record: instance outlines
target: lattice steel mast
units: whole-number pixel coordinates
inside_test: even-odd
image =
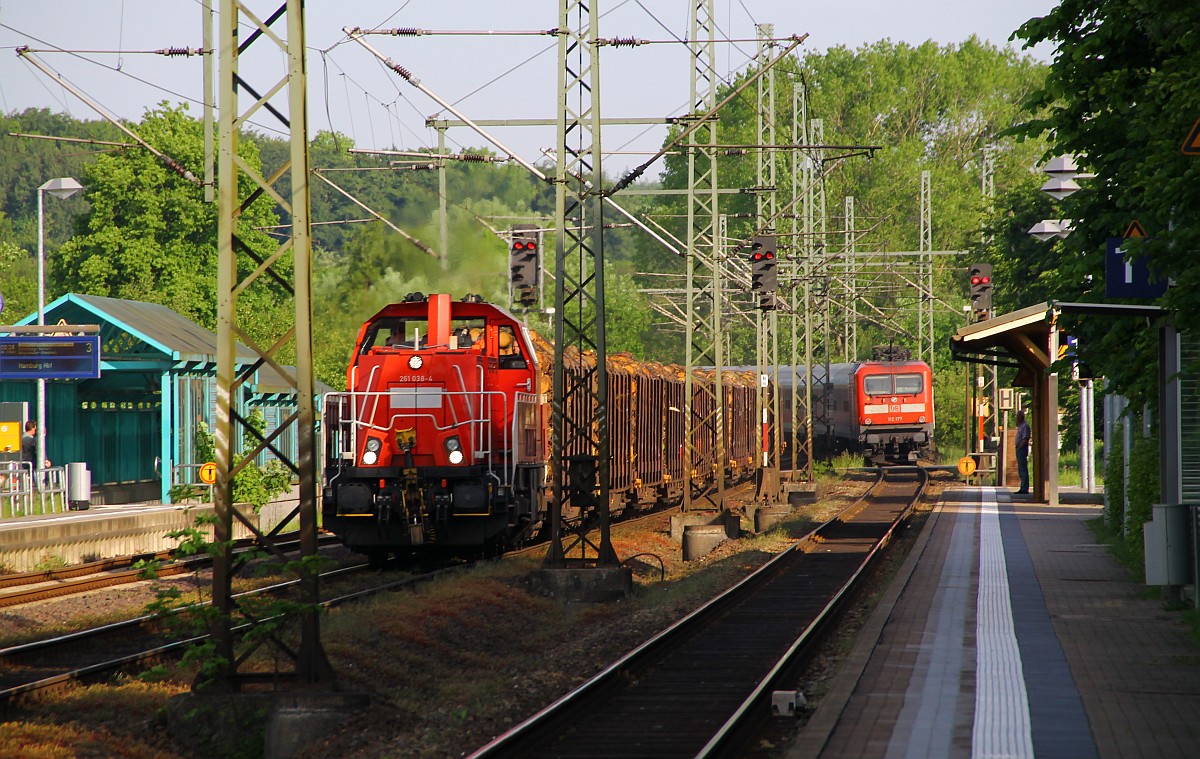
[[[933,312],[934,314],[931,202],[931,175],[929,170],[922,170],[920,177],[920,238],[919,242],[920,262],[918,277],[919,356],[932,368],[934,361]]]
[[[234,688],[251,681],[290,681],[303,684],[333,683],[333,673],[320,643],[318,574],[310,559],[317,555],[315,431],[311,320],[311,250],[304,17],[302,0],[287,0],[269,16],[261,17],[237,0],[222,0],[219,17],[220,30],[218,190],[218,322],[216,458],[218,473],[215,493],[217,554],[214,561],[212,637],[223,663],[217,685]],[[270,641],[296,667],[292,673],[247,674],[237,671],[252,650],[236,654],[232,631],[239,608],[230,584],[246,560],[233,557],[230,540],[235,519],[252,532],[260,544],[278,555],[274,542],[278,531],[298,515],[301,535],[300,600],[302,605],[299,648],[293,651],[281,630],[259,636],[257,645]],[[268,449],[299,477],[299,505],[268,534],[261,533],[233,502],[233,476]],[[259,435],[240,413],[242,388],[264,364],[276,369],[296,390],[297,408],[270,436]],[[273,117],[289,135],[289,161],[269,178],[252,169],[238,156],[239,137],[249,119]],[[294,303],[294,323],[263,346],[251,338],[238,300],[249,288],[269,287]],[[237,223],[244,210],[263,198],[271,198],[292,223],[289,236],[272,251],[256,250]],[[272,45],[283,53],[283,73],[261,89],[252,86],[240,71],[239,58],[255,45]],[[292,462],[273,442],[294,424],[300,460]],[[235,440],[244,436],[256,440],[238,465],[234,465]],[[238,364],[237,341],[249,347],[258,356],[251,364]],[[281,367],[281,352],[294,348],[295,374]],[[252,98],[248,108],[240,109],[239,90]],[[286,196],[278,189],[283,179],[290,185]],[[286,24],[285,37],[276,30],[282,18]],[[252,627],[263,622],[244,613]]]
[[[812,285],[813,269],[811,232],[812,162],[803,151],[793,151],[792,156],[792,198],[798,198],[803,194],[801,214],[791,214],[791,237],[793,254],[788,257],[794,277],[790,295],[792,311],[791,360],[793,387],[791,400],[793,472],[797,471],[796,463],[803,455],[803,480],[811,482],[813,478],[812,441],[813,428],[811,367],[812,363]],[[796,87],[794,82],[792,102],[793,117],[792,138],[794,144],[803,145],[808,143],[806,94],[803,86]],[[801,367],[805,370],[804,392],[798,392]],[[797,319],[802,320],[802,328],[797,329]]]
[[[604,292],[603,209],[601,158],[600,82],[597,1],[561,0],[558,34],[559,83],[556,206],[555,350],[553,416],[553,456],[559,467],[554,481],[551,520],[551,542],[545,565],[558,568],[570,563],[612,567],[619,563],[609,535],[609,449]],[[563,513],[569,509],[579,512],[578,529],[564,547]],[[565,360],[577,358],[587,351],[594,352],[594,366],[580,360],[580,374],[573,376],[565,371]],[[589,539],[590,516],[597,517],[600,534],[598,543]],[[570,556],[577,547],[580,556]]]
[[[685,373],[684,446],[684,510],[697,508],[696,501],[701,501],[705,507],[723,508],[725,487],[725,420],[723,412],[723,367],[725,362],[722,318],[723,284],[721,273],[724,241],[723,236],[715,234],[719,208],[719,180],[716,148],[718,123],[714,114],[688,137],[688,207],[687,211]],[[713,113],[717,103],[714,0],[693,0],[691,4],[689,48],[692,62],[689,84],[691,118],[702,118]],[[705,492],[693,492],[694,474],[702,467],[712,467],[714,477],[712,488]],[[694,371],[704,365],[715,366],[712,390],[695,382]],[[701,437],[715,440],[712,462],[704,461],[696,443]]]
[[[759,497],[769,502],[777,500],[779,493],[780,426],[777,422],[780,417],[779,394],[771,392],[759,381],[757,395],[757,405],[763,430],[762,472]],[[760,146],[776,146],[775,93],[775,69],[772,60],[777,45],[773,42],[774,28],[772,24],[757,25],[759,66],[768,72],[758,80],[756,112],[757,139]],[[766,301],[754,304],[759,307],[756,322],[758,374],[770,378],[771,387],[779,388],[778,345],[778,315],[775,293],[761,296]],[[776,164],[776,150],[769,148],[757,150],[757,177],[756,210],[754,228],[763,234],[775,234],[775,222],[778,212],[778,194]]]

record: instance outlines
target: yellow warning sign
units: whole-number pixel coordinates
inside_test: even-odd
[[[1138,220],[1133,220],[1128,226],[1123,234],[1123,238],[1139,237],[1144,238],[1148,236],[1145,230]]]
[[[1200,156],[1200,119],[1198,119],[1191,129],[1187,137],[1182,144],[1180,149],[1182,154],[1189,156]]]
[[[957,466],[959,473],[965,477],[971,475],[975,472],[977,465],[975,459],[970,456],[964,456],[958,461]]]
[[[198,475],[202,483],[213,485],[216,481],[217,469],[215,462],[207,462],[200,467]]]

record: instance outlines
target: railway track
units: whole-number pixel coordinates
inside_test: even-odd
[[[211,557],[203,556],[175,559],[171,550],[153,554],[110,559],[51,570],[0,576],[0,608],[7,607],[115,586],[145,581],[145,571],[136,565],[141,560],[160,562],[154,573],[161,578],[192,572],[211,564]],[[274,543],[282,550],[287,551],[298,549],[299,537]],[[321,545],[333,545],[339,542],[335,536],[323,535],[318,538]],[[235,551],[243,550],[253,544],[249,539],[235,543]]]
[[[928,477],[923,470],[912,468],[902,471],[880,471],[879,479],[862,499],[802,539],[734,587],[646,643],[558,701],[475,752],[471,759],[502,757],[556,757],[616,759],[620,757],[683,757],[737,755],[769,716],[772,693],[800,667],[809,651],[832,625],[844,601],[851,597],[861,577],[921,496]]]
[[[162,615],[149,615],[47,639],[0,649],[0,706],[69,684],[96,682],[110,677],[116,672],[147,667],[155,661],[180,655],[188,646],[203,641],[208,635],[196,635],[172,630]],[[466,566],[459,565],[366,587],[357,587],[334,594],[322,601],[322,606],[330,607],[366,596],[425,582]],[[320,573],[322,589],[330,589],[331,582],[370,568],[364,563]],[[299,583],[297,579],[234,595],[238,598],[257,594],[285,592]],[[202,603],[181,609],[180,613],[209,605]],[[248,627],[235,628],[235,634]]]

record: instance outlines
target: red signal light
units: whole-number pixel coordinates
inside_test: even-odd
[[[773,252],[769,251],[764,255],[767,260],[771,260],[775,258],[775,254]]]
[[[752,257],[752,261],[758,261],[763,260],[764,254],[760,252],[755,252]]]
[[[982,276],[980,283],[982,284],[986,284],[990,283],[990,277],[984,276],[983,278]]]
[[[971,279],[971,285],[978,285],[986,281],[985,279],[978,276],[973,276]]]

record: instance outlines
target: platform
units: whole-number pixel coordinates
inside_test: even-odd
[[[1080,757],[1195,757],[1200,753],[1200,649],[1190,640],[1180,613],[1169,610],[1113,560],[1106,546],[1096,544],[1084,521],[1101,515],[1097,505],[1014,503],[1006,489],[964,487],[947,492],[931,516],[924,532],[806,727],[788,753],[788,759],[847,757]]]
[[[214,512],[211,504],[177,505],[150,502],[145,504],[96,505],[87,510],[10,518],[0,521],[0,568],[7,572],[28,572],[51,563],[73,564],[123,556],[151,554],[176,548],[179,541],[167,537],[167,533],[195,526],[197,516]],[[296,505],[295,499],[284,498],[269,504],[257,514],[251,513],[246,516],[260,530],[270,529],[287,516]],[[233,526],[235,539],[250,537],[250,532],[235,519]],[[212,540],[212,526],[206,526],[203,531]]]

